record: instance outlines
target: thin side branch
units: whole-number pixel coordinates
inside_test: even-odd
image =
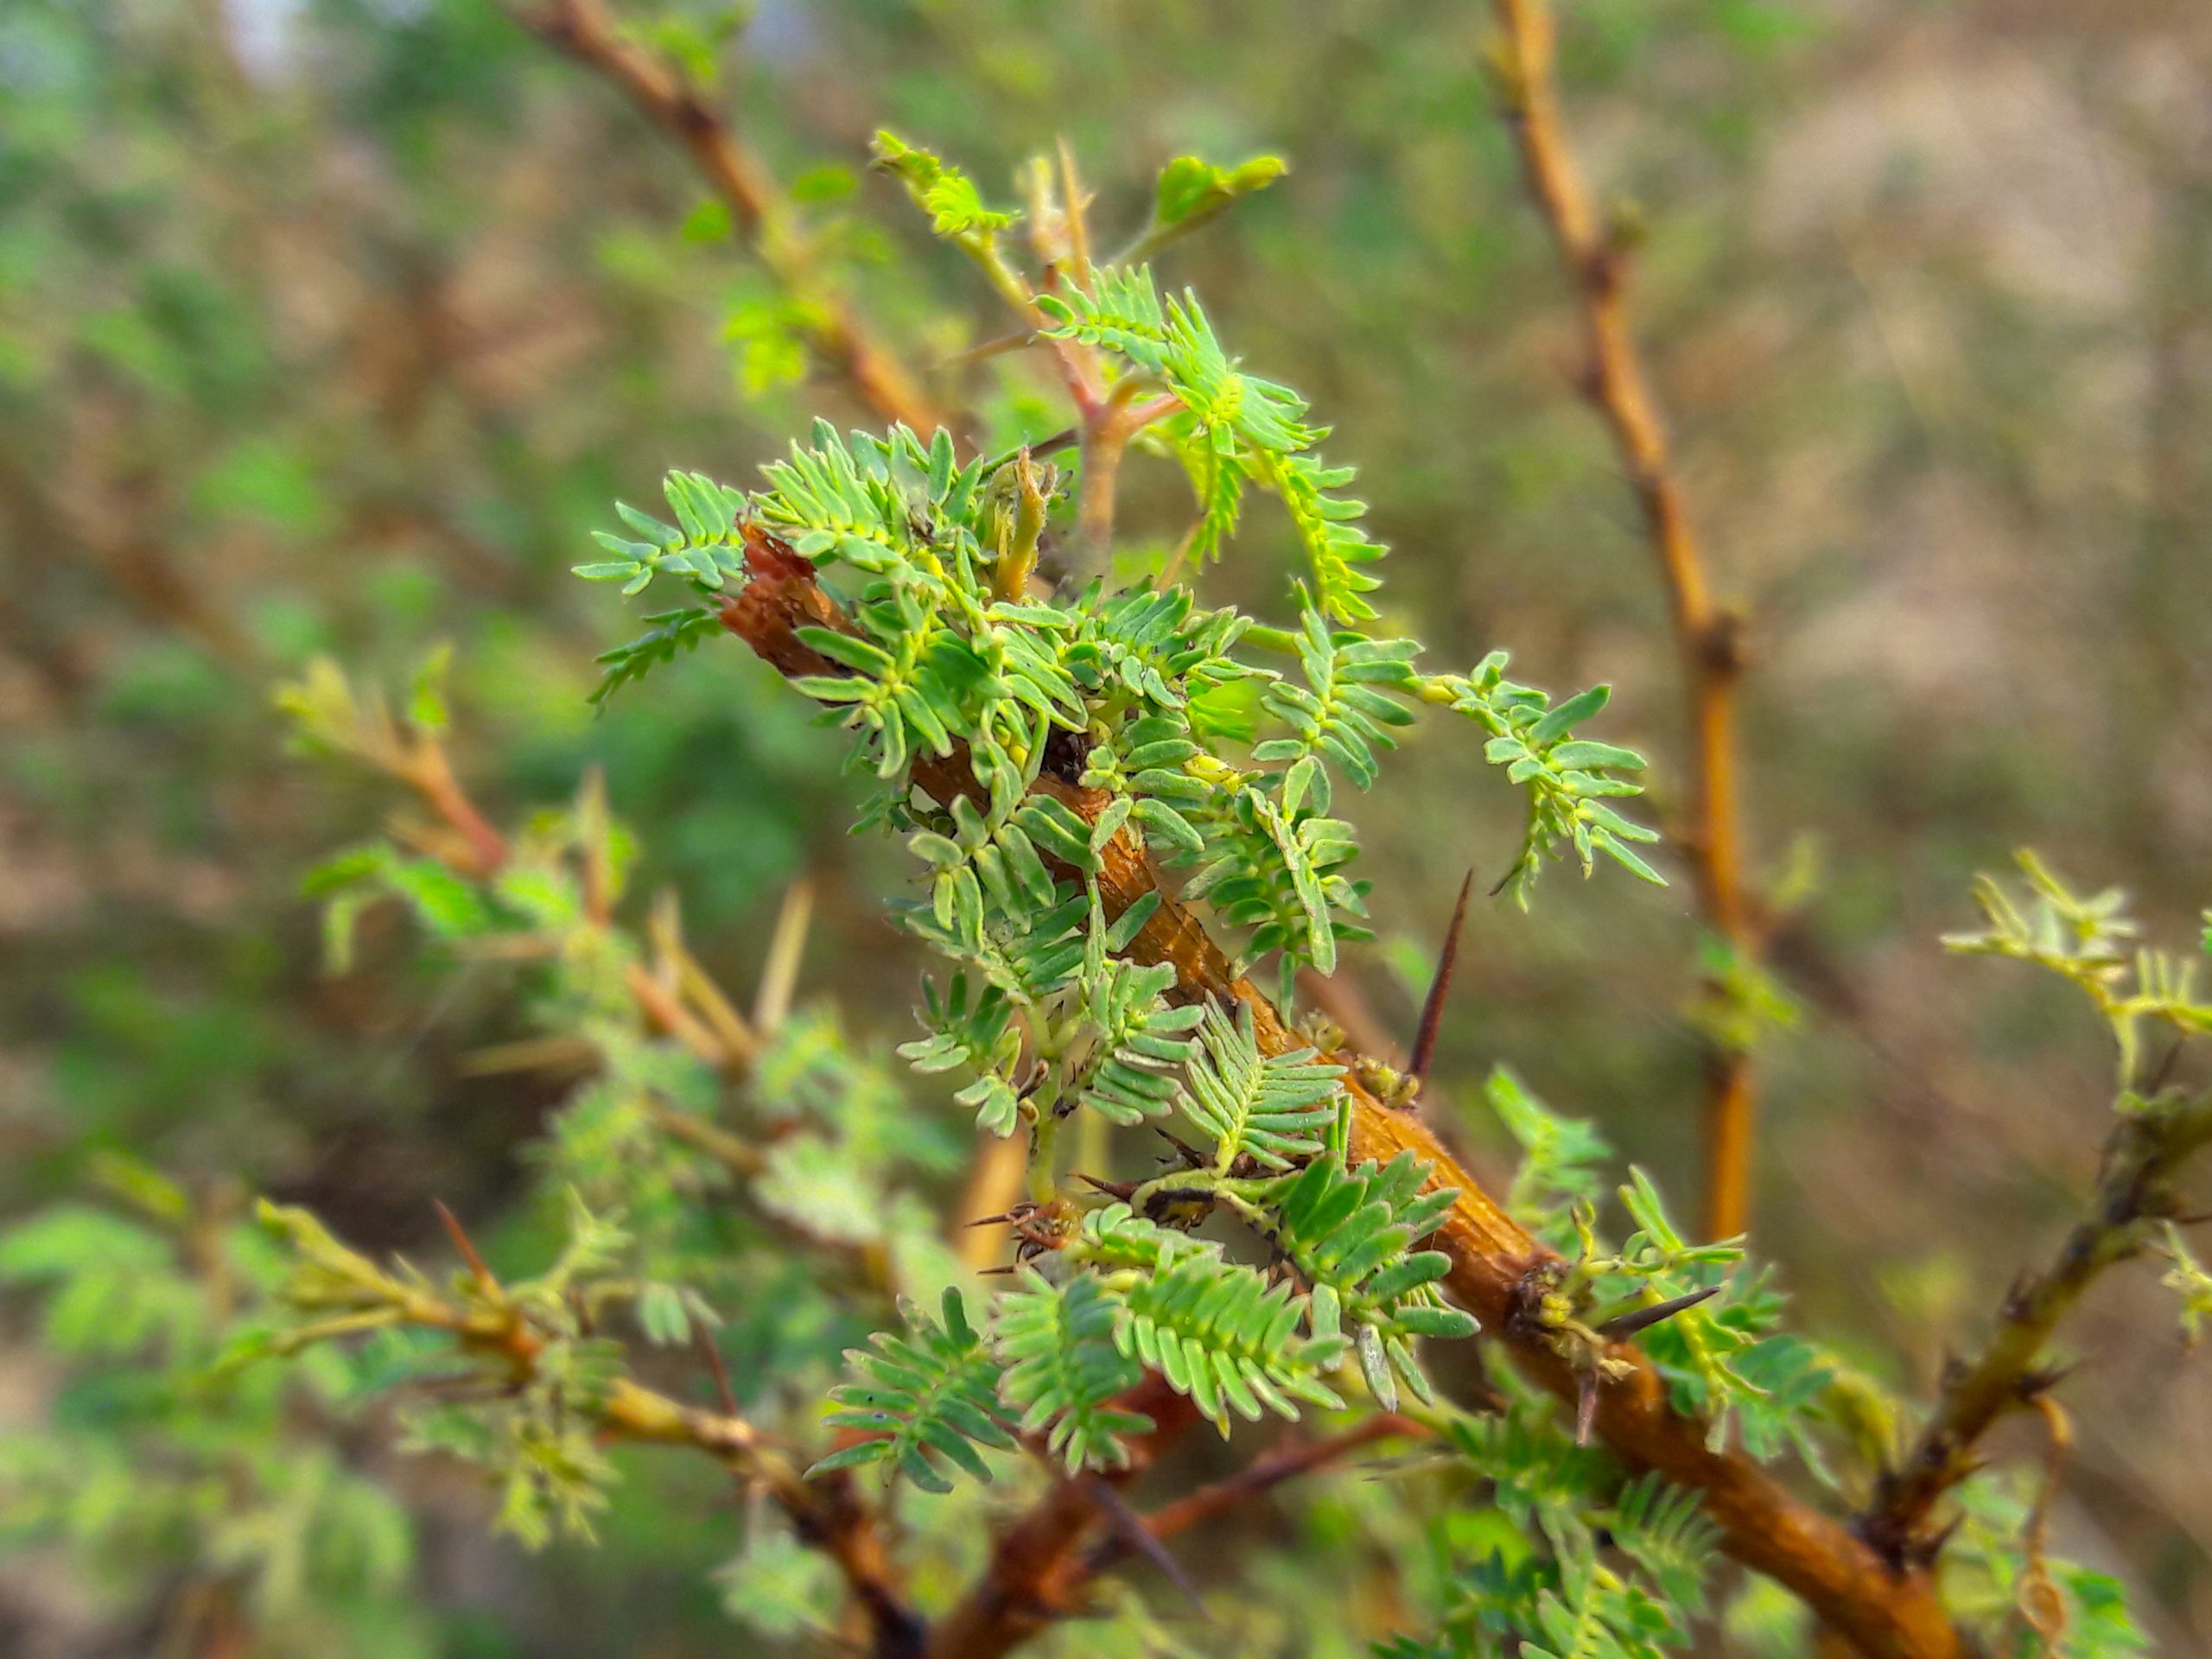
[[[1158,1541],[1236,1512],[1284,1483],[1342,1460],[1385,1439],[1427,1439],[1431,1432],[1421,1423],[1394,1413],[1379,1413],[1338,1434],[1319,1440],[1303,1440],[1271,1450],[1234,1475],[1201,1488],[1146,1516],[1145,1531]],[[1094,1552],[1091,1570],[1101,1570],[1128,1552],[1121,1548]]]
[[[1931,1561],[1944,1535],[1931,1517],[1939,1501],[1977,1467],[1976,1447],[1989,1428],[2011,1409],[2034,1404],[2057,1378],[2040,1363],[2046,1344],[2061,1321],[2104,1270],[2141,1252],[2157,1224],[2178,1213],[2178,1205],[2164,1182],[2187,1158],[2212,1141],[2212,1096],[2168,1094],[2149,1101],[2123,1119],[2107,1146],[2096,1201],[2045,1268],[2014,1284],[2000,1308],[1997,1329],[1979,1357],[1948,1377],[1939,1405],[1900,1468],[1884,1475],[1861,1529],[1867,1539],[1891,1561],[1914,1567]]]
[[[1393,1413],[1378,1413],[1341,1433],[1318,1440],[1301,1440],[1271,1450],[1234,1475],[1198,1490],[1141,1518],[1121,1514],[1089,1549],[1078,1554],[1071,1543],[1055,1555],[1046,1589],[1033,1599],[1039,1613],[1071,1611],[1075,1594],[1085,1582],[1140,1553],[1152,1556],[1180,1580],[1180,1573],[1162,1548],[1166,1540],[1249,1505],[1276,1486],[1349,1457],[1378,1441],[1393,1438],[1425,1438],[1430,1432],[1421,1424]],[[1118,1487],[1093,1476],[1104,1503],[1119,1503]],[[988,1577],[977,1593],[978,1608],[997,1605],[998,1599]],[[950,1648],[942,1637],[931,1654],[966,1657],[968,1650]],[[1032,1516],[1031,1522],[1059,1508],[1050,1497]],[[1147,1453],[1155,1456],[1165,1439],[1154,1434]],[[1007,1626],[1010,1646],[1026,1635]]]
[[[1734,690],[1744,664],[1737,619],[1716,605],[1624,305],[1625,253],[1594,212],[1566,140],[1556,84],[1554,22],[1544,0],[1491,0],[1503,37],[1499,56],[1504,113],[1520,153],[1529,188],[1575,287],[1588,357],[1584,391],[1602,414],[1638,502],[1666,591],[1688,700],[1694,806],[1687,843],[1705,923],[1739,958],[1749,960],[1758,948],[1742,874]],[[1710,1237],[1730,1237],[1745,1231],[1749,1209],[1754,1103],[1749,1057],[1738,1047],[1715,1042],[1707,1058],[1706,1227]]]
[[[640,961],[628,963],[624,982],[649,1027],[677,1039],[700,1060],[733,1079],[745,1076],[758,1052],[758,1039],[681,945],[669,921],[655,926],[668,975],[660,977]],[[364,756],[413,787],[459,840],[429,849],[461,875],[489,881],[505,868],[512,851],[510,842],[475,804],[454,775],[443,746],[430,734],[422,734],[390,753],[364,752]],[[760,1164],[754,1150],[674,1109],[656,1105],[656,1122],[697,1149],[720,1160],[741,1177],[757,1173]],[[705,1016],[694,1013],[686,998],[699,1002]]]
[[[732,1411],[717,1415],[673,1401],[625,1380],[598,1408],[603,1427],[614,1438],[666,1444],[690,1444],[719,1456],[747,1482],[767,1491],[786,1514],[799,1538],[836,1562],[873,1632],[874,1659],[919,1659],[926,1627],[903,1599],[873,1510],[847,1472],[811,1482]],[[662,972],[632,960],[625,980],[646,1025],[680,1041],[702,1061],[734,1079],[747,1075],[760,1050],[759,1036],[685,950],[673,909],[663,906],[650,926]],[[366,756],[414,787],[452,831],[442,854],[456,873],[486,881],[497,876],[512,855],[512,844],[477,807],[459,781],[435,734],[419,733],[408,743],[393,732]],[[656,1128],[743,1179],[757,1176],[766,1165],[760,1147],[705,1118],[653,1098],[645,1108]],[[497,1351],[524,1376],[543,1344],[518,1319],[492,1325],[425,1295],[410,1305],[410,1319],[453,1333],[471,1347]],[[802,922],[787,904],[781,950],[772,949],[771,978],[795,973]],[[491,1274],[448,1210],[438,1205],[440,1218],[481,1286],[492,1286]],[[857,1260],[864,1275],[881,1287],[881,1265],[862,1252]],[[604,903],[591,907],[591,925],[613,925]],[[727,1379],[709,1339],[718,1382],[727,1395]],[[823,1249],[851,1255],[849,1246],[822,1240]],[[768,1011],[780,1014],[787,985]]]
[[[804,326],[810,346],[860,401],[885,422],[904,423],[925,437],[947,421],[910,370],[867,329],[848,300],[825,276],[795,213],[762,159],[675,69],[624,39],[601,0],[554,0],[548,5],[517,14],[529,30],[616,85],[647,120],[680,143],[761,260],[808,316]]]
[[[733,1413],[709,1411],[676,1400],[624,1378],[588,1408],[600,1429],[610,1439],[641,1444],[690,1446],[715,1457],[744,1484],[766,1492],[786,1515],[798,1536],[833,1561],[868,1619],[875,1659],[919,1659],[925,1627],[906,1598],[874,1516],[845,1472],[812,1481],[749,1421]],[[409,1322],[449,1332],[467,1348],[498,1357],[521,1380],[532,1375],[545,1343],[520,1317],[493,1318],[472,1313],[420,1289],[410,1289],[404,1312]],[[462,1252],[478,1274],[489,1279],[472,1246]]]

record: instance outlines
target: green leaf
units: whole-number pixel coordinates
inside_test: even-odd
[[[1281,1171],[1294,1160],[1313,1156],[1320,1151],[1319,1130],[1334,1119],[1343,1068],[1320,1061],[1310,1047],[1280,1056],[1262,1056],[1256,1046],[1251,1007],[1241,1002],[1233,1019],[1215,1003],[1205,1006],[1198,1050],[1187,1068],[1185,1086],[1176,1096],[1179,1109],[1216,1147],[1215,1168],[1225,1172],[1248,1155],[1265,1168]]]
[[[950,1491],[947,1465],[988,1482],[990,1473],[976,1447],[1011,1449],[1016,1442],[995,1415],[1001,1372],[998,1360],[969,1324],[959,1291],[948,1288],[943,1298],[941,1324],[931,1321],[909,1302],[900,1306],[908,1336],[877,1333],[868,1348],[846,1353],[855,1380],[831,1391],[839,1408],[823,1420],[829,1427],[868,1430],[872,1434],[814,1463],[809,1476],[883,1461],[925,1491]]]
[[[1334,1158],[1318,1158],[1274,1187],[1261,1224],[1313,1288],[1316,1332],[1332,1337],[1348,1324],[1370,1389],[1387,1410],[1395,1405],[1395,1374],[1426,1400],[1431,1392],[1413,1351],[1414,1338],[1465,1337],[1478,1328],[1473,1317],[1444,1302],[1436,1287],[1450,1267],[1440,1251],[1411,1251],[1411,1243],[1433,1231],[1457,1195],[1452,1189],[1424,1191],[1428,1169],[1408,1151],[1382,1167],[1369,1162],[1350,1170]]]
[[[1085,1011],[1094,1038],[1091,1058],[1071,1088],[1079,1102],[1124,1127],[1166,1112],[1177,1091],[1172,1071],[1194,1052],[1197,1039],[1191,1034],[1204,1015],[1203,1008],[1168,1007],[1161,995],[1175,982],[1175,969],[1166,963],[1149,967],[1108,959],[1091,979]]]
[[[1489,734],[1484,756],[1526,791],[1529,807],[1522,847],[1501,885],[1524,906],[1545,858],[1571,846],[1586,876],[1600,854],[1647,882],[1664,886],[1663,878],[1628,845],[1656,841],[1656,832],[1626,818],[1606,804],[1606,798],[1641,793],[1641,785],[1612,774],[1643,771],[1643,758],[1625,747],[1571,737],[1572,728],[1601,710],[1609,698],[1608,688],[1598,685],[1553,707],[1541,691],[1505,679],[1506,654],[1494,651],[1471,676],[1443,676],[1424,683],[1425,693],[1439,697]]]
[[[993,211],[985,207],[975,186],[964,173],[927,151],[912,146],[887,130],[877,132],[873,147],[874,164],[899,179],[919,207],[931,215],[931,228],[938,236],[959,241],[985,238],[1016,222],[1016,213]]]
[[[1484,1099],[1522,1148],[1523,1157],[1507,1195],[1507,1209],[1555,1248],[1572,1249],[1574,1238],[1572,1212],[1578,1206],[1594,1207],[1603,1192],[1602,1168],[1612,1156],[1611,1147],[1587,1121],[1555,1115],[1526,1089],[1516,1074],[1503,1066],[1494,1069],[1485,1084]]]
[[[1192,230],[1224,213],[1237,198],[1264,188],[1285,174],[1287,165],[1279,157],[1262,154],[1231,168],[1220,167],[1188,155],[1173,159],[1160,171],[1156,186],[1152,228],[1147,238],[1152,246],[1159,246],[1164,232]]]
[[[1117,1304],[1094,1274],[1079,1274],[1056,1286],[1032,1268],[1025,1274],[1022,1287],[1000,1300],[995,1327],[999,1350],[1007,1366],[1000,1387],[1006,1401],[1019,1414],[1024,1433],[1045,1433],[1048,1451],[1061,1457],[1071,1472],[1084,1467],[1108,1469],[1125,1466],[1130,1459],[1121,1438],[1151,1429],[1152,1419],[1109,1403],[1140,1381],[1143,1372],[1115,1344]]]
[[[1300,1306],[1285,1284],[1274,1284],[1249,1268],[1198,1255],[1187,1255],[1125,1292],[1127,1315],[1115,1334],[1120,1351],[1158,1372],[1226,1435],[1230,1412],[1257,1421],[1267,1409],[1294,1420],[1300,1402],[1336,1409],[1342,1402],[1322,1378],[1343,1351],[1341,1340],[1297,1337]]]

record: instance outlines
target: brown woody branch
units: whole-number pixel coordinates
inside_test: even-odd
[[[1886,1560],[1904,1567],[1930,1564],[1946,1536],[1931,1518],[1941,1498],[1979,1467],[1977,1446],[1990,1427],[2011,1409],[2035,1404],[2059,1377],[2040,1362],[2056,1328],[2100,1274],[2142,1251],[2151,1227],[2178,1212],[2166,1181],[2190,1156],[2212,1141],[2212,1096],[2168,1094],[2152,1099],[2122,1120],[2107,1144],[2096,1201],[2045,1268],[2013,1284],[2001,1306],[1997,1329],[1979,1357],[1947,1376],[1939,1405],[1901,1466],[1882,1477],[1860,1530]]]
[[[601,1409],[610,1432],[631,1441],[692,1445],[721,1457],[740,1477],[763,1488],[784,1512],[801,1541],[823,1554],[835,1565],[868,1621],[874,1659],[918,1659],[924,1650],[925,1624],[908,1603],[873,1509],[848,1471],[810,1479],[790,1460],[766,1446],[751,1425],[734,1416],[702,1410],[624,1382]]]
[[[1730,1555],[1784,1584],[1873,1659],[1960,1659],[1965,1649],[1926,1572],[1896,1569],[1849,1528],[1802,1503],[1752,1460],[1707,1446],[1707,1424],[1673,1409],[1664,1382],[1638,1348],[1617,1341],[1605,1350],[1618,1375],[1599,1382],[1594,1430],[1623,1461],[1697,1491]],[[1417,1116],[1388,1107],[1356,1081],[1350,1081],[1351,1157],[1386,1161],[1408,1150],[1429,1166],[1431,1186],[1454,1189],[1458,1198],[1431,1243],[1452,1258],[1448,1287],[1530,1376],[1565,1401],[1578,1398],[1587,1373],[1561,1352],[1539,1319],[1537,1303],[1567,1264],[1515,1222],[1457,1162]],[[933,1659],[1000,1655],[1049,1615],[1091,1517],[1056,1496],[1002,1541],[986,1584],[931,1644]],[[786,676],[844,672],[797,637],[798,626],[851,627],[805,561],[753,525],[746,531],[750,581],[724,605],[722,624]],[[1305,1046],[1271,1001],[1242,976],[1190,910],[1166,894],[1129,946],[1132,959],[1176,967],[1178,998],[1238,1001],[1250,1007],[1261,1050],[1280,1055]],[[1094,877],[1109,920],[1161,887],[1141,842],[1126,829],[1103,849]],[[941,803],[982,795],[963,752],[923,758],[912,768],[915,785]],[[1066,783],[1046,771],[1033,787],[1094,820],[1111,797]]]
[[[1576,289],[1588,359],[1583,390],[1603,415],[1637,499],[1669,602],[1672,628],[1684,671],[1689,709],[1695,806],[1687,842],[1704,920],[1738,957],[1750,960],[1759,947],[1742,874],[1734,693],[1744,664],[1738,618],[1716,605],[1624,305],[1624,251],[1596,214],[1566,141],[1555,79],[1554,24],[1545,0],[1491,0],[1503,37],[1499,56],[1504,113],[1520,152],[1527,183]],[[1709,1047],[1707,1107],[1707,1227],[1709,1236],[1727,1237],[1744,1231],[1748,1218],[1754,1104],[1749,1057],[1739,1046],[1716,1040]]]
[[[814,351],[846,382],[855,397],[887,423],[902,423],[925,436],[947,423],[944,416],[907,367],[867,328],[844,295],[823,273],[814,248],[766,165],[729,123],[710,108],[677,70],[624,38],[601,0],[551,0],[551,4],[518,13],[518,20],[533,33],[613,83],[650,122],[680,144],[766,265],[806,315],[802,326]]]

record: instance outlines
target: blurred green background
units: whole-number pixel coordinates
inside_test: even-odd
[[[0,10],[0,1208],[15,1212],[81,1185],[95,1154],[124,1147],[203,1188],[230,1179],[315,1205],[366,1244],[424,1244],[433,1198],[493,1214],[555,1084],[471,1072],[469,1052],[513,1033],[496,978],[433,976],[387,918],[351,973],[326,975],[302,872],[380,821],[385,792],[286,756],[270,687],[318,652],[396,683],[438,642],[454,645],[458,764],[503,821],[565,796],[594,765],[710,965],[742,989],[784,887],[810,874],[822,896],[805,984],[871,1039],[903,1039],[918,954],[880,916],[893,861],[836,831],[856,789],[765,669],[712,647],[592,718],[593,654],[631,630],[615,599],[568,575],[613,497],[647,500],[671,465],[739,481],[815,412],[866,420],[797,355],[777,292],[677,150],[611,91],[480,0],[13,0]],[[2059,1228],[2092,1169],[2110,1066],[2096,1023],[2022,975],[1942,955],[1971,876],[2027,842],[2086,884],[2122,883],[2170,944],[2190,936],[2212,878],[2212,10],[2192,0],[1563,0],[1563,79],[1585,165],[1642,234],[1632,302],[1722,594],[1750,616],[1745,781],[1758,879],[1788,902],[1774,965],[1802,1017],[1764,1047],[1756,1249],[1779,1262],[1808,1321],[1916,1391]],[[1485,85],[1485,9],[1398,0],[1252,4],[764,0],[733,18],[703,7],[625,15],[697,73],[795,194],[866,316],[983,429],[1050,431],[1043,378],[949,366],[1004,327],[988,295],[862,160],[878,124],[957,157],[1000,199],[1016,161],[1064,136],[1098,190],[1100,222],[1135,226],[1164,160],[1281,153],[1291,176],[1164,259],[1255,370],[1308,393],[1395,548],[1385,621],[1457,664],[1503,645],[1538,684],[1615,683],[1606,736],[1652,750],[1661,817],[1681,802],[1679,674],[1648,549],[1603,431],[1573,393],[1574,315]],[[1588,1114],[1688,1203],[1696,1188],[1698,925],[1675,886],[1547,879],[1529,916],[1495,903],[1474,917],[1433,1100],[1508,1060],[1558,1106]],[[603,1548],[528,1555],[484,1537],[480,1498],[361,1436],[340,1455],[390,1474],[420,1526],[397,1623],[367,1603],[324,1652],[680,1656],[734,1651],[707,1576],[739,1527],[708,1474],[641,1473]],[[2124,1573],[2164,1651],[2212,1648],[2212,1391],[2139,1270],[2082,1318],[2069,1552]],[[1348,969],[1402,1042],[1460,874],[1503,870],[1519,809],[1468,741],[1430,728],[1359,809],[1383,944]],[[0,1569],[0,1650],[31,1656],[175,1653],[179,1582],[150,1547],[120,1562],[27,1545]],[[32,1318],[0,1303],[0,1424],[36,1429],[61,1384]],[[1272,593],[1293,556],[1287,531],[1257,511],[1215,593]],[[1182,482],[1157,463],[1134,478],[1128,519],[1171,534]]]

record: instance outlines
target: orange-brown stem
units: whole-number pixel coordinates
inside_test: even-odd
[[[1624,253],[1592,207],[1567,143],[1556,87],[1554,28],[1546,0],[1491,0],[1503,37],[1503,103],[1529,187],[1575,288],[1588,359],[1584,389],[1603,416],[1637,500],[1663,583],[1686,683],[1694,805],[1686,843],[1705,923],[1737,956],[1748,957],[1758,949],[1742,875],[1734,692],[1744,664],[1736,618],[1716,604],[1624,302]],[[1749,1218],[1754,1098],[1747,1056],[1718,1052],[1707,1071],[1706,1228],[1712,1237],[1744,1232]]]
[[[1738,1452],[1707,1446],[1708,1424],[1674,1410],[1662,1376],[1633,1344],[1616,1342],[1606,1350],[1618,1373],[1599,1389],[1595,1431],[1625,1463],[1697,1491],[1730,1555],[1789,1586],[1874,1659],[1960,1659],[1965,1649],[1926,1573],[1894,1569],[1846,1525],[1802,1502],[1758,1465]],[[1407,1150],[1430,1166],[1430,1185],[1458,1194],[1432,1243],[1452,1260],[1448,1287],[1529,1375],[1565,1401],[1578,1398],[1585,1377],[1536,1319],[1537,1300],[1566,1264],[1511,1217],[1457,1162],[1416,1114],[1392,1109],[1351,1079],[1351,1156],[1385,1162]],[[1103,848],[1094,878],[1109,921],[1155,891],[1162,899],[1128,946],[1131,959],[1176,968],[1175,998],[1241,1002],[1251,1009],[1258,1046],[1274,1055],[1306,1046],[1273,1003],[1234,967],[1192,911],[1164,891],[1141,841],[1126,828]],[[756,527],[748,528],[747,558],[753,577],[721,613],[724,625],[786,675],[843,671],[795,637],[800,625],[850,627],[808,564]],[[967,1645],[950,1645],[944,1628],[931,1649],[939,1659],[990,1659],[1049,1617],[1067,1564],[1089,1522],[1062,1515],[1050,1529],[1055,1550],[1022,1548],[1013,1565],[993,1564],[989,1619],[976,1611],[957,1627]],[[944,805],[957,797],[983,799],[963,748],[921,758],[911,769],[914,785]],[[1112,798],[1045,772],[1033,786],[1094,822]]]
[[[468,872],[482,879],[496,874],[506,861],[510,850],[505,838],[479,810],[457,783],[442,745],[428,740],[416,748],[406,765],[405,777],[428,804],[466,843],[473,868]]]
[[[748,1421],[734,1414],[703,1410],[621,1377],[588,1408],[594,1422],[608,1439],[637,1444],[690,1446],[715,1458],[747,1487],[761,1489],[784,1511],[799,1537],[832,1560],[868,1618],[874,1659],[920,1659],[925,1628],[910,1605],[874,1516],[847,1471],[810,1481]],[[518,1382],[531,1377],[548,1344],[518,1310],[471,1310],[424,1291],[411,1295],[405,1314],[416,1325],[448,1332],[467,1349],[504,1363]],[[470,1246],[461,1252],[483,1282],[490,1277]],[[467,1243],[454,1224],[457,1248]]]

